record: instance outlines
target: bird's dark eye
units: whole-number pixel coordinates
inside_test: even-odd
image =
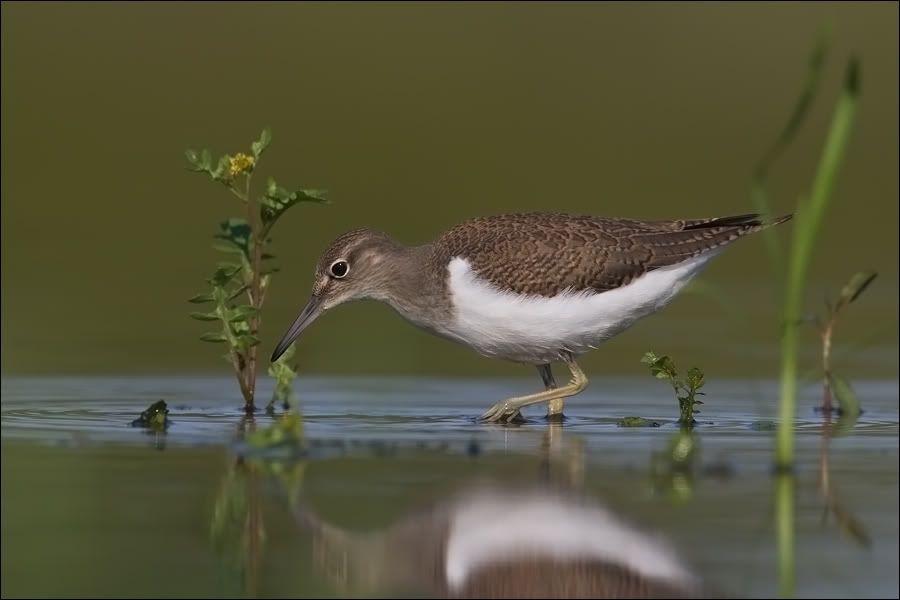
[[[336,278],[343,278],[348,274],[349,270],[349,266],[346,260],[337,260],[331,265],[330,270],[332,275]]]

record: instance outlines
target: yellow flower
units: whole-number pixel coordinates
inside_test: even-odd
[[[229,176],[234,177],[245,172],[251,172],[255,164],[255,159],[252,157],[243,153],[237,153],[236,156],[230,157]]]

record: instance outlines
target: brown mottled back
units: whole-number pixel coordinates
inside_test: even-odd
[[[447,588],[444,593],[436,596],[457,599],[482,598],[659,598],[673,599],[684,598],[719,598],[726,597],[705,585],[683,586],[667,581],[644,577],[619,565],[586,559],[562,560],[533,559],[496,564],[475,573],[457,590]]]
[[[627,284],[649,271],[681,262],[733,241],[745,235],[790,220],[790,215],[763,223],[756,214],[694,220],[646,221],[553,213],[523,213],[475,218],[454,226],[435,242],[435,260],[445,262],[457,256],[466,258],[478,275],[499,287],[519,293],[552,296],[566,290],[604,292]]]

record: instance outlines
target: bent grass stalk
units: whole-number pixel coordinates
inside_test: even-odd
[[[854,274],[844,286],[835,302],[826,301],[826,314],[824,319],[812,318],[822,342],[823,404],[821,408],[826,415],[830,415],[833,409],[832,397],[836,397],[839,404],[838,410],[841,414],[856,415],[860,414],[860,406],[852,387],[848,381],[834,371],[831,358],[833,343],[833,333],[839,318],[847,308],[851,304],[867,289],[877,276],[875,271],[863,271]]]

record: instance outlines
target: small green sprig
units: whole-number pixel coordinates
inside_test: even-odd
[[[668,380],[672,386],[678,399],[680,416],[679,421],[680,425],[690,427],[695,424],[694,415],[701,413],[696,406],[704,403],[697,398],[705,393],[698,391],[704,386],[704,373],[699,369],[693,366],[688,372],[686,381],[679,378],[674,361],[668,355],[658,356],[649,350],[640,361],[648,365],[651,373],[656,378]]]
[[[286,409],[290,407],[292,399],[292,384],[297,375],[297,365],[288,365],[288,362],[293,355],[296,347],[293,344],[278,360],[270,364],[268,368],[268,374],[275,379],[275,384],[272,397],[267,408],[271,410],[275,404],[280,402]]]

